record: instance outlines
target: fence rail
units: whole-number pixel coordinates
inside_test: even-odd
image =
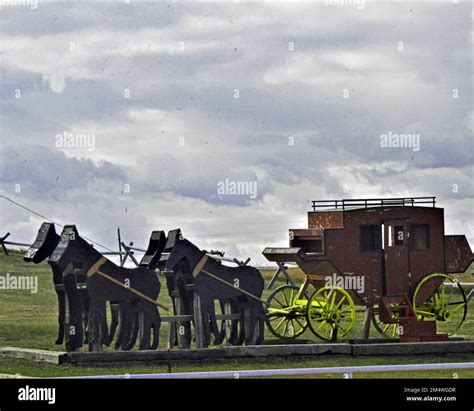
[[[135,251],[146,253],[146,250],[142,248],[134,246],[133,242],[127,244],[121,240],[120,231],[118,228],[119,251],[105,251],[100,253],[103,255],[115,255],[120,257],[120,265],[123,266],[129,257],[136,266],[140,265],[137,261],[134,256]],[[6,236],[0,237],[0,245],[6,255],[8,255],[8,250],[5,245],[19,247],[31,247],[32,244],[21,242],[7,241],[6,239],[11,235],[7,232]],[[225,257],[217,254],[207,253],[208,256],[216,260],[235,264],[240,266],[248,264],[251,259],[247,258],[245,261],[234,258]],[[169,255],[169,253],[162,253],[162,255]]]
[[[308,368],[280,369],[252,370],[218,371],[151,374],[106,375],[92,376],[64,377],[68,379],[173,379],[224,379],[281,377],[300,376],[322,375],[327,374],[340,374],[345,378],[352,378],[355,373],[405,372],[414,371],[449,370],[474,369],[474,362],[456,362],[458,363],[418,364],[386,365],[362,366],[334,367]]]

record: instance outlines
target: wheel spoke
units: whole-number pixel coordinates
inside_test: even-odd
[[[276,296],[274,296],[273,299],[274,300],[279,304],[280,304],[281,307],[286,308],[286,306],[280,302]]]
[[[295,321],[300,325],[303,330],[305,327],[300,321],[298,318],[295,318]]]
[[[343,332],[344,334],[347,333],[348,330],[347,330],[342,326],[340,322],[336,322],[335,325],[336,327],[340,328]]]
[[[318,326],[316,327],[316,331],[320,329],[321,327],[327,323],[326,320],[322,320]]]
[[[280,324],[279,322],[276,328],[273,329],[276,331],[280,328],[284,321],[285,321],[286,317],[283,317],[281,321],[280,320]]]
[[[454,304],[458,304],[458,305],[452,308],[450,308],[451,313],[452,312],[455,312],[466,306],[466,304],[463,300],[463,302],[456,303],[452,303],[454,306]]]
[[[327,289],[325,289],[323,295],[323,301],[327,307],[328,299],[328,293]]]
[[[336,306],[336,308],[339,308],[344,301],[346,300],[346,296],[344,295],[339,301]]]
[[[326,339],[330,338],[332,334],[332,328],[330,324],[325,321],[324,324],[325,328],[329,327],[328,333],[323,329],[321,333]],[[330,333],[329,334],[329,335],[326,334]]]
[[[291,325],[293,332],[291,336],[296,336],[297,333],[296,328],[294,324],[294,320],[292,318],[291,320]]]
[[[292,288],[290,298],[290,305],[293,305],[294,303],[294,291]]]
[[[333,309],[335,301],[337,294],[335,290],[330,291],[333,293],[332,296],[331,302],[330,305],[330,307],[328,308]]]

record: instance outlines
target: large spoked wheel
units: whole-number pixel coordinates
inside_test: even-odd
[[[307,318],[309,327],[314,334],[323,340],[334,341],[347,335],[353,326],[355,321],[356,312],[354,303],[349,293],[345,290],[341,288],[320,288],[313,293],[308,302],[307,307]]]
[[[291,340],[302,334],[306,330],[307,326],[305,307],[306,300],[300,301],[296,299],[299,289],[298,287],[290,285],[283,285],[272,292],[267,300],[267,314],[266,321],[267,327],[273,335],[283,340]]]
[[[467,300],[464,291],[458,281],[453,277],[449,275],[441,273],[436,273],[427,276],[420,281],[415,290],[413,297],[413,307],[416,314],[420,320],[434,320],[439,322],[439,331],[452,335],[457,333],[465,319],[467,314]]]
[[[372,323],[377,332],[383,337],[393,339],[399,338],[398,329],[399,325],[398,322],[394,323],[385,323],[380,319],[378,306],[372,313]],[[398,316],[395,312],[393,316]]]

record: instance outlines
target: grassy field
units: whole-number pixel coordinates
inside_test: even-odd
[[[38,292],[34,293],[24,290],[0,290],[0,346],[12,346],[63,351],[63,347],[54,344],[57,332],[57,300],[52,284],[52,275],[48,264],[35,265],[23,262],[21,253],[13,253],[9,256],[0,255],[0,275],[10,274],[19,276],[34,275],[38,277]],[[474,356],[458,354],[441,357],[421,356],[349,358],[336,356],[322,357],[309,361],[300,359],[263,361],[247,360],[229,361],[222,363],[183,365],[173,365],[172,372],[207,370],[228,370],[331,366],[416,363],[474,361]],[[70,366],[56,366],[49,364],[37,364],[22,360],[15,360],[0,357],[0,374],[19,374],[29,376],[57,376],[80,375],[136,373],[168,372],[167,366],[144,366],[133,368],[77,368]],[[455,371],[419,372],[406,374],[402,373],[360,375],[356,377],[389,377],[432,378],[451,378],[455,372],[461,378],[474,378],[474,371]],[[471,314],[464,324],[461,334],[468,338],[474,338],[474,324]],[[351,337],[360,337],[362,333],[362,322],[364,314],[360,312]],[[166,342],[166,325],[162,328],[160,346],[163,347]],[[160,301],[169,305],[170,301],[166,292],[162,292]],[[261,270],[268,282],[274,270]],[[308,330],[302,337],[319,342]],[[462,281],[472,281],[471,273],[466,273],[461,277]],[[292,268],[292,273],[296,278],[302,277],[302,273]],[[474,313],[474,301],[470,301],[470,311]],[[377,333],[373,329],[371,336],[376,338]],[[271,335],[265,335],[268,340],[275,339]],[[266,290],[264,297],[268,296],[270,291]]]

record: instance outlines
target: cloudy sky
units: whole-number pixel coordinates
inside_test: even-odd
[[[116,249],[115,230],[120,225],[124,239],[145,247],[151,230],[181,227],[185,235],[202,248],[226,250],[228,256],[251,257],[256,264],[266,262],[260,253],[265,246],[286,245],[288,228],[304,228],[311,199],[437,195],[440,206],[445,208],[447,234],[466,234],[474,246],[473,204],[472,5],[468,2],[457,1],[379,3],[350,1],[338,6],[319,2],[251,3],[245,2],[183,3],[129,1],[96,3],[54,2],[0,7],[0,193],[62,223],[76,223],[80,233]],[[42,220],[0,198],[0,234],[10,231],[15,241],[32,241]],[[257,196],[221,194],[217,186],[225,181],[257,183]],[[419,147],[381,147],[382,134],[419,134]]]

